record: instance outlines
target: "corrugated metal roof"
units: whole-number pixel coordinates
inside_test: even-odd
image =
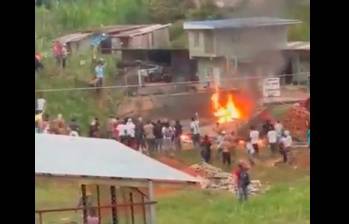
[[[90,35],[91,37],[92,33],[88,33],[89,32],[85,33],[76,33],[70,34],[60,37],[54,40],[57,41],[58,41],[62,43],[77,42],[89,37]]]
[[[249,17],[247,18],[235,18],[219,20],[194,21],[184,22],[184,26],[183,24],[184,29],[213,29],[234,28],[240,28],[255,27],[268,26],[287,25],[300,23],[302,22],[298,20],[284,19],[269,17]]]
[[[154,24],[156,25],[151,25],[137,29],[132,30],[124,32],[119,33],[121,34],[112,35],[112,37],[131,37],[139,35],[142,35],[146,33],[152,32],[156,30],[164,28],[169,26],[172,24],[167,24],[163,25],[159,24]]]
[[[286,47],[283,49],[288,50],[310,50],[310,42],[298,41],[294,41],[296,42],[288,42]]]
[[[36,134],[35,139],[35,169],[36,175],[45,174],[49,174],[55,176],[82,176],[108,178],[122,178],[144,180],[152,180],[160,182],[197,182],[196,178],[166,165],[160,162],[142,154],[114,140],[79,137],[75,137],[59,135],[40,134]]]

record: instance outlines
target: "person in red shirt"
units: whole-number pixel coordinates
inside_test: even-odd
[[[240,202],[245,201],[248,199],[248,186],[250,183],[250,178],[248,172],[248,166],[242,161],[241,160],[238,164],[238,168],[237,170],[232,172],[232,174],[235,180],[236,185],[238,192],[238,197]]]

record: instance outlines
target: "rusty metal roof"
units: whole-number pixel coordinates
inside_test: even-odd
[[[93,33],[98,32],[102,32],[108,34],[113,37],[131,37],[144,34],[150,32],[170,26],[172,24],[167,24],[163,25],[159,24],[142,24],[138,25],[119,25],[107,26],[100,28],[91,29],[87,31],[83,32],[79,32],[65,35],[61,37],[55,39],[55,41],[58,41],[62,43],[77,42],[78,42],[93,35]]]
[[[160,182],[195,183],[199,181],[196,178],[160,162],[130,148],[114,140],[108,139],[80,137],[76,137],[60,135],[40,134],[36,134],[35,139],[35,171],[36,175],[69,176],[80,176],[104,178],[121,178],[139,180],[152,180],[156,182]]]
[[[77,42],[78,42],[82,40],[91,36],[93,34],[89,32],[84,33],[80,32],[79,33],[75,33],[66,35],[58,38],[54,40],[57,41],[58,41],[62,43]]]
[[[136,29],[124,32],[119,33],[121,34],[111,35],[113,37],[131,37],[145,34],[146,33],[152,32],[159,29],[165,28],[170,26],[172,24],[166,24],[162,25],[160,24],[156,24],[154,25],[150,25],[146,26]]]

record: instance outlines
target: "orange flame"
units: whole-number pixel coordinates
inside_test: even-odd
[[[228,94],[227,101],[225,106],[221,106],[220,102],[219,101],[219,95],[217,92],[212,95],[211,100],[213,104],[214,113],[213,111],[214,116],[218,118],[218,123],[224,123],[232,121],[235,119],[237,119],[241,118],[241,112],[236,106],[235,102],[234,102],[232,94]]]

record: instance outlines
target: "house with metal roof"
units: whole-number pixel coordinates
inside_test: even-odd
[[[276,52],[280,52],[288,46],[287,31],[289,26],[301,23],[301,21],[290,19],[284,19],[269,17],[249,17],[245,18],[235,18],[218,20],[190,21],[184,23],[183,28],[187,31],[189,45],[190,57],[198,59],[198,75],[200,79],[207,79],[214,80],[220,86],[229,83],[221,80],[237,74],[266,73],[276,73],[281,71],[275,71],[275,59],[269,55]],[[261,58],[265,60],[259,64],[258,60]],[[265,62],[268,58],[270,62]]]
[[[111,223],[116,224],[121,217],[117,210],[123,208],[130,208],[129,215],[126,219],[131,219],[133,224],[136,216],[140,216],[143,223],[151,224],[155,223],[155,210],[154,185],[167,186],[192,185],[198,182],[196,178],[166,165],[158,161],[144,155],[114,140],[44,134],[36,134],[35,139],[35,172],[36,180],[42,180],[67,181],[76,185],[76,188],[81,188],[81,197],[82,205],[74,208],[56,208],[52,209],[40,208],[36,210],[40,224],[44,223],[44,218],[47,213],[74,211],[82,211],[82,223],[86,223],[89,209],[96,209],[99,220],[104,219],[109,219]],[[106,205],[101,205],[100,198],[100,190],[102,186],[106,187],[111,195],[111,202]],[[111,210],[110,217],[103,217],[103,210]],[[92,203],[88,203],[88,199],[91,194],[95,196],[96,200]],[[135,207],[140,207],[142,211],[141,215],[135,212]]]
[[[119,25],[102,27],[65,35],[54,40],[67,45],[71,53],[81,53],[90,49],[97,34],[98,35],[103,33],[107,36],[100,44],[101,53],[110,53],[114,50],[131,49],[158,49],[169,48],[170,46],[169,30],[168,29],[171,24],[145,24],[141,25]]]

